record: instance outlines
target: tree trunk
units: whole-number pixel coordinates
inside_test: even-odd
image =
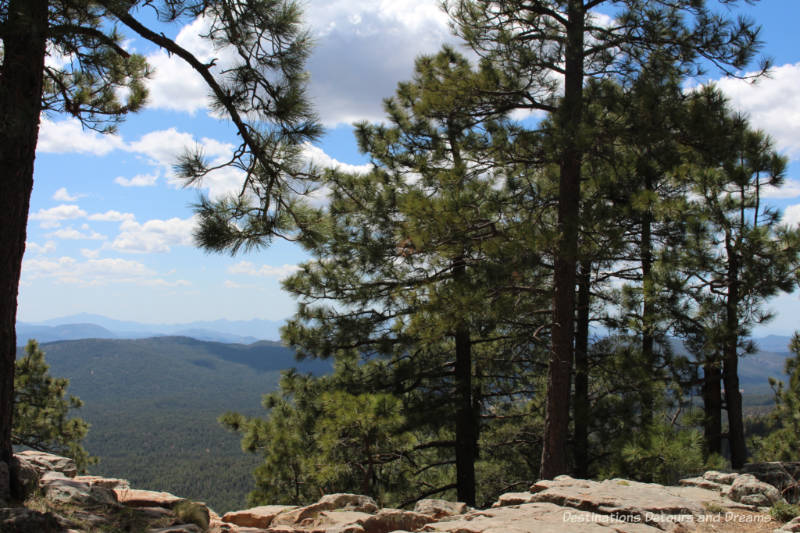
[[[13,387],[16,352],[16,335],[15,328],[18,290],[22,259],[25,250],[26,230],[30,198],[33,185],[33,170],[40,115],[48,12],[48,0],[11,0],[8,4],[7,20],[3,32],[3,60],[0,69],[0,170],[3,174],[0,184],[0,275],[0,461],[6,462],[13,470],[11,436],[13,424]],[[12,472],[12,491],[16,486],[14,472]]]
[[[722,454],[721,435],[722,431],[721,418],[722,404],[721,381],[721,371],[718,361],[714,360],[708,360],[704,365],[703,389],[702,391],[705,415],[704,420],[705,453],[707,457],[712,454]]]
[[[565,60],[564,97],[558,112],[557,120],[563,137],[561,158],[558,209],[558,225],[560,237],[555,253],[554,270],[552,344],[548,370],[547,393],[545,408],[545,418],[540,475],[542,479],[550,479],[568,472],[568,459],[567,444],[569,433],[569,421],[573,349],[576,271],[579,218],[580,184],[582,152],[578,142],[582,118],[583,49],[585,12],[582,0],[570,0],[567,11],[568,19]]]
[[[731,457],[731,466],[735,469],[741,468],[747,460],[747,453],[744,432],[742,409],[742,397],[739,389],[738,366],[738,308],[739,300],[738,261],[736,251],[730,242],[729,237],[727,247],[729,268],[728,277],[728,290],[726,306],[726,339],[723,354],[723,379],[725,387],[725,402],[727,410],[729,427],[728,435]]]
[[[654,401],[653,388],[653,375],[655,371],[654,337],[653,332],[653,293],[652,266],[653,262],[652,245],[652,216],[649,206],[642,216],[641,251],[642,281],[642,296],[643,300],[642,315],[642,359],[645,366],[647,378],[641,386],[641,427],[645,428],[651,425],[653,420],[653,407]],[[648,175],[644,185],[649,192],[653,189],[652,181]]]
[[[575,464],[575,476],[584,479],[588,478],[589,463],[589,454],[588,431],[590,418],[588,342],[590,319],[590,300],[591,262],[583,259],[580,264],[580,272],[578,282],[578,292],[575,349],[574,417],[574,434],[573,453]]]
[[[470,332],[467,326],[460,322],[455,333],[455,358],[456,414],[456,437],[455,450],[456,460],[457,494],[458,500],[474,507],[476,499],[475,463],[477,455],[478,434],[477,421],[475,414],[472,391],[472,366]],[[465,267],[463,259],[455,261],[454,274],[454,280],[462,279],[465,274]]]

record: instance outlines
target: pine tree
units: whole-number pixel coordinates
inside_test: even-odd
[[[552,348],[549,369],[545,431],[541,477],[550,478],[569,471],[565,446],[568,436],[573,351],[575,295],[580,220],[581,170],[587,141],[584,125],[584,87],[587,78],[625,77],[633,72],[656,51],[675,61],[684,72],[692,70],[700,57],[722,68],[738,69],[749,61],[758,47],[758,32],[751,23],[742,19],[735,23],[713,12],[702,0],[663,0],[655,4],[642,0],[613,1],[609,0],[452,0],[446,3],[459,34],[465,38],[476,52],[498,65],[510,78],[525,81],[520,84],[524,106],[551,113],[561,135],[553,162],[559,167],[558,220],[558,240],[553,249],[554,261]],[[610,26],[601,25],[591,10],[605,7],[620,8]]]
[[[707,356],[705,369],[709,377],[705,379],[707,400],[717,406],[720,402],[718,377],[721,371],[729,428],[728,434],[732,467],[740,468],[747,459],[738,372],[739,354],[753,352],[752,342],[746,340],[752,326],[772,318],[763,308],[765,301],[780,292],[792,290],[796,283],[795,273],[800,255],[800,231],[780,225],[780,214],[762,203],[761,196],[764,187],[781,185],[786,162],[774,150],[770,139],[762,132],[752,130],[744,118],[732,113],[717,90],[709,88],[697,94],[692,102],[693,121],[698,124],[695,167],[689,170],[701,217],[692,228],[692,245],[685,248],[685,272],[697,309],[695,321],[700,324],[703,344]],[[716,446],[717,436],[712,433],[710,437]]]
[[[793,356],[786,359],[784,371],[789,377],[787,384],[770,377],[770,383],[775,395],[775,409],[768,415],[772,431],[765,437],[755,439],[755,446],[754,455],[757,461],[791,461],[795,459],[797,451],[800,447],[800,334],[795,333],[790,344]]]
[[[12,455],[11,440],[17,296],[25,239],[40,113],[67,113],[87,127],[106,133],[129,112],[140,109],[147,94],[143,84],[149,70],[141,56],[128,53],[121,44],[120,25],[183,60],[202,76],[213,96],[213,106],[233,123],[242,141],[228,164],[245,172],[245,190],[261,190],[269,200],[263,207],[260,228],[265,235],[279,230],[288,205],[287,182],[299,177],[297,143],[314,138],[321,132],[302,90],[306,77],[302,66],[309,53],[310,39],[300,26],[300,7],[290,0],[251,1],[247,0],[165,0],[157,1],[99,0],[93,3],[77,0],[11,0],[0,2],[0,38],[2,42],[2,64],[0,68],[0,167],[6,175],[0,182],[0,242],[3,252],[0,292],[0,461],[9,462]],[[161,23],[177,23],[204,15],[211,25],[207,36],[218,48],[232,47],[238,62],[221,71],[214,61],[205,64],[162,33],[147,27],[136,16],[139,8],[153,9]],[[190,183],[200,180],[210,169],[201,154],[195,153],[184,156],[179,169]],[[61,69],[44,65],[48,49],[73,59]],[[123,103],[117,98],[124,93],[128,95]]]
[[[95,461],[82,446],[81,442],[89,431],[89,425],[81,419],[68,416],[71,410],[80,408],[83,404],[78,397],[66,395],[69,382],[66,378],[54,378],[49,373],[49,366],[45,360],[45,355],[35,340],[30,340],[25,348],[25,355],[16,361],[14,411],[14,427],[12,431],[12,444],[66,456],[75,460],[78,469],[83,471],[90,464]]]

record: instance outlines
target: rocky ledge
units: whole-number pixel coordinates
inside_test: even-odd
[[[371,497],[349,494],[330,494],[305,507],[269,505],[228,513],[221,517],[201,503],[190,501],[168,493],[133,489],[126,480],[76,475],[75,465],[67,458],[36,452],[23,452],[17,455],[24,489],[31,494],[26,507],[0,507],[0,530],[4,533],[52,533],[131,531],[154,533],[396,533],[427,532],[452,533],[630,533],[738,531],[765,532],[800,532],[800,518],[784,524],[774,521],[767,512],[772,504],[795,498],[800,463],[765,463],[741,473],[706,472],[703,476],[684,480],[677,487],[615,479],[599,482],[563,476],[535,483],[528,492],[503,494],[489,510],[472,509],[461,503],[428,499],[419,501],[413,511],[380,508]]]

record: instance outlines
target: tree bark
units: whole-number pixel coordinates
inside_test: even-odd
[[[0,67],[0,170],[3,174],[0,180],[0,248],[1,252],[0,275],[0,461],[6,462],[12,470],[12,491],[16,486],[12,463],[13,453],[11,438],[13,423],[13,388],[16,353],[16,335],[15,328],[19,282],[26,238],[26,228],[33,181],[33,173],[41,107],[43,75],[48,17],[48,0],[11,0],[8,5],[7,20],[3,29],[3,61]]]
[[[589,455],[588,430],[590,419],[588,342],[590,319],[590,300],[591,262],[583,259],[580,264],[580,270],[578,282],[577,311],[575,347],[574,417],[574,431],[573,454],[575,465],[575,476],[587,480],[589,467]]]
[[[478,432],[472,393],[472,366],[470,333],[467,325],[459,323],[455,333],[455,366],[454,370],[456,391],[456,436],[455,451],[456,459],[457,499],[474,507],[476,499],[475,463],[477,456]],[[454,272],[454,277],[456,281],[463,278],[466,270],[463,259],[455,261]]]
[[[573,350],[576,273],[582,152],[579,143],[582,116],[584,33],[585,12],[582,0],[569,0],[567,12],[568,16],[565,57],[564,96],[557,117],[560,133],[563,137],[561,158],[558,209],[559,241],[555,252],[554,272],[552,343],[548,370],[547,393],[545,408],[545,418],[540,477],[547,480],[568,472],[568,459],[567,444],[569,433],[570,396]]]
[[[738,469],[743,466],[747,458],[747,453],[744,432],[742,408],[742,397],[739,389],[738,366],[738,332],[739,278],[738,274],[739,266],[736,250],[730,242],[729,236],[727,249],[728,257],[728,291],[726,305],[726,338],[723,355],[723,380],[725,387],[725,401],[728,417],[729,428],[728,433],[732,468]]]
[[[721,377],[722,373],[717,360],[710,360],[705,363],[703,368],[704,372],[702,393],[704,405],[704,426],[705,448],[706,459],[710,454],[722,454],[721,435],[722,431],[721,418],[722,403],[721,382]]]
[[[653,291],[652,268],[653,263],[652,242],[652,223],[653,219],[649,206],[642,215],[641,252],[642,280],[642,296],[643,300],[642,315],[642,342],[641,346],[643,363],[650,378],[642,383],[641,396],[641,426],[645,428],[651,425],[653,420],[653,407],[654,401],[652,376],[655,369],[655,362],[653,326]],[[648,174],[645,179],[645,186],[648,191],[653,191],[652,180]]]

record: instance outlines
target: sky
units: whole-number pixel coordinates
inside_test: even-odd
[[[78,313],[101,314],[115,319],[154,323],[180,323],[202,320],[285,319],[294,313],[296,302],[280,288],[280,280],[293,272],[306,257],[297,245],[277,240],[267,249],[236,256],[207,254],[195,246],[191,237],[195,223],[192,207],[201,192],[214,198],[236,189],[240,178],[235,172],[219,172],[203,183],[201,191],[183,188],[173,175],[172,165],[185,148],[200,146],[210,158],[225,158],[237,141],[230,124],[209,114],[204,82],[179,60],[132,36],[125,42],[129,50],[146,55],[155,72],[149,83],[150,98],[144,110],[127,118],[115,135],[101,135],[81,128],[75,120],[56,115],[42,118],[19,299],[18,320],[30,323]],[[309,93],[327,132],[317,144],[305,146],[306,155],[317,164],[354,170],[366,168],[366,158],[358,152],[351,128],[354,121],[379,121],[383,119],[382,100],[394,93],[397,83],[410,78],[416,56],[437,52],[443,43],[463,46],[449,31],[447,16],[438,8],[439,0],[305,0],[306,21],[317,44],[307,66],[310,76]],[[748,114],[753,125],[772,135],[779,151],[790,159],[785,188],[770,193],[769,203],[784,212],[786,223],[800,224],[800,47],[796,43],[800,4],[797,0],[767,0],[743,10],[763,26],[764,53],[775,61],[771,76],[755,84],[723,78],[711,70],[702,82],[714,81],[728,95],[736,109]],[[797,293],[772,299],[770,306],[778,315],[769,325],[760,327],[755,334],[791,334],[799,325],[800,297]],[[200,37],[201,19],[176,27],[162,27],[163,32],[206,61],[216,54]],[[136,15],[147,21],[147,11]]]

